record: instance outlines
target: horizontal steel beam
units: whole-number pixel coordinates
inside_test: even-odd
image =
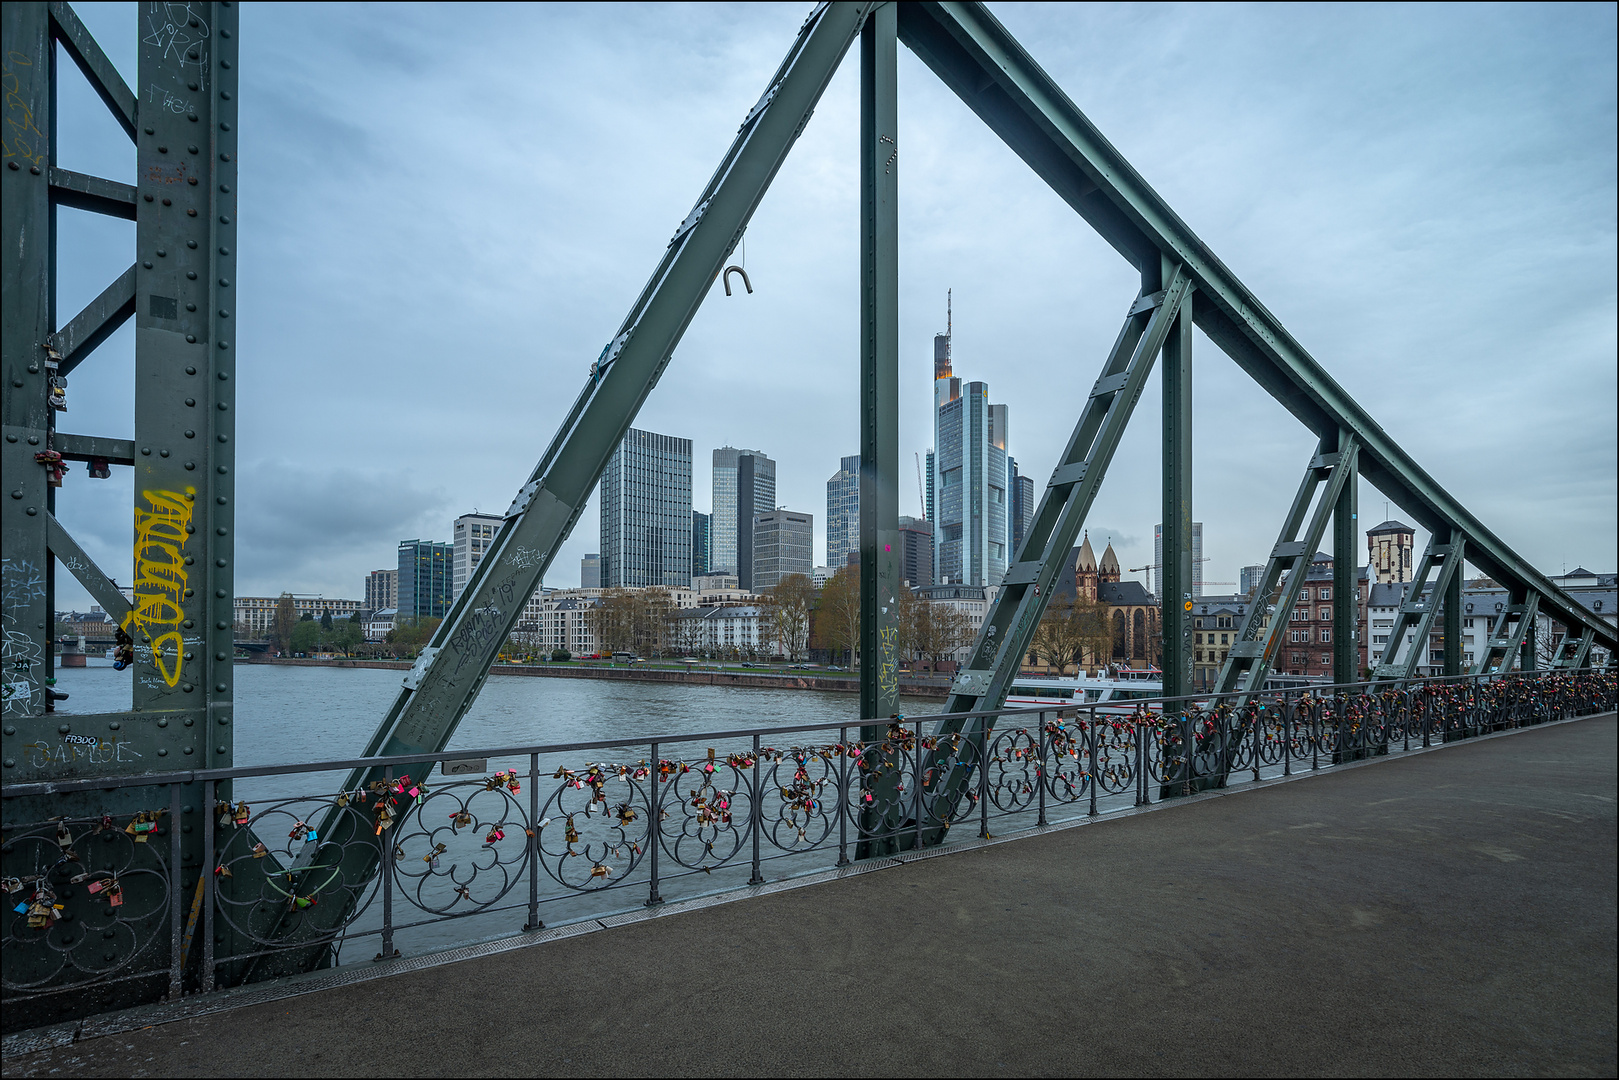
[[[80,435],[59,432],[54,436],[53,447],[65,460],[87,462],[98,459],[104,459],[110,464],[134,466],[135,445],[132,440]]]
[[[51,197],[55,204],[134,221],[136,217],[137,192],[134,186],[57,167],[51,166],[49,175]]]
[[[1375,486],[1431,532],[1450,527],[1466,536],[1470,561],[1497,581],[1539,591],[1548,611],[1566,624],[1591,628],[1598,642],[1619,649],[1616,633],[1506,545],[1415,463],[1318,363],[1133,168],[981,3],[924,2],[900,6],[899,37],[1114,248],[1139,267],[1162,255],[1185,264],[1200,294],[1193,319],[1206,335],[1306,426],[1324,438],[1341,429],[1354,433],[1361,446],[1359,469]]]

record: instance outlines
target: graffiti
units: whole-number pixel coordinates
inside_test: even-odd
[[[183,669],[184,642],[179,629],[185,617],[183,602],[188,577],[183,550],[191,526],[193,489],[188,488],[184,496],[176,492],[147,490],[141,493],[151,509],[135,511],[135,572],[133,607],[121,624],[130,634],[140,633],[150,640],[151,660],[169,689],[178,685]]]
[[[45,578],[40,569],[27,560],[3,559],[0,563],[0,625],[3,629],[3,637],[0,641],[0,665],[3,669],[3,682],[0,686],[0,712],[25,716],[33,715],[42,710],[43,685],[33,669],[46,663],[42,641],[26,629],[34,603],[45,597]]]
[[[206,18],[208,5],[183,3],[159,2],[147,4],[146,20],[148,30],[142,39],[142,43],[158,48],[164,60],[176,59],[182,69],[193,67],[205,72],[208,64],[205,43],[210,36],[210,29]]]
[[[879,634],[879,649],[878,672],[879,693],[882,700],[896,700],[899,692],[897,647],[899,631],[897,627],[890,625],[881,627]]]
[[[505,557],[507,563],[517,569],[527,569],[540,565],[543,557],[538,550],[528,547],[519,546],[513,548]]]
[[[38,769],[50,766],[68,767],[82,764],[101,765],[139,761],[143,756],[127,741],[116,737],[104,739],[82,736],[68,735],[57,745],[41,741],[24,744],[23,748],[28,767]]]
[[[475,657],[482,656],[490,643],[498,638],[504,628],[504,612],[492,602],[469,612],[463,624],[450,639],[449,645],[458,651],[459,659],[454,673],[458,674],[463,666]]]
[[[195,110],[189,101],[174,94],[154,83],[148,86],[148,101],[169,112],[181,115],[187,115]]]
[[[24,79],[31,74],[32,62],[27,55],[10,50],[5,57],[0,82],[0,92],[3,92],[5,117],[3,135],[0,139],[0,147],[6,160],[21,159],[37,169],[46,164],[48,136],[37,127],[34,115],[23,91]]]

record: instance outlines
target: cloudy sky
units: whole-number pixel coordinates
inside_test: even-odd
[[[393,564],[399,538],[447,538],[457,513],[505,510],[793,37],[808,5],[482,8],[248,4],[242,10],[238,593],[362,596],[365,571]],[[1547,571],[1616,567],[1616,23],[1614,5],[1494,7],[992,5],[996,14],[1154,187],[1412,456],[1515,549]],[[1136,290],[1135,274],[903,47],[900,52],[902,508],[920,513],[912,455],[929,447],[931,342],[954,288],[956,373],[985,381],[1011,409],[1012,451],[1028,474],[1047,476]],[[753,296],[710,295],[636,426],[693,439],[696,509],[709,509],[709,450],[729,442],[776,457],[781,503],[816,515],[818,562],[824,559],[825,481],[858,443],[858,50],[852,51],[750,226],[745,252]],[[1208,581],[1235,581],[1239,566],[1264,558],[1314,440],[1199,334],[1195,354],[1195,518],[1205,523]],[[1093,540],[1112,539],[1126,568],[1150,563],[1159,496],[1158,386],[1153,378],[1088,523]],[[130,580],[130,470],[90,482],[76,466],[59,501],[59,515],[114,578]],[[134,226],[62,211],[59,309],[67,318],[130,263]],[[126,327],[74,374],[66,430],[131,437],[133,332]],[[67,63],[61,80],[61,165],[134,182],[133,149]],[[137,5],[83,3],[77,9],[134,87]],[[599,531],[592,506],[546,577],[573,586]],[[1382,520],[1384,496],[1362,485],[1362,520]],[[90,603],[63,572],[58,606]]]

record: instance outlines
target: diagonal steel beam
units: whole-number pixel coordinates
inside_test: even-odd
[[[1319,364],[1163,200],[981,3],[925,2],[900,6],[899,37],[1122,256],[1141,267],[1163,255],[1184,263],[1200,296],[1193,318],[1200,329],[1279,402],[1321,437],[1350,430],[1363,447],[1360,468],[1367,479],[1431,532],[1453,527],[1469,538],[1469,558],[1494,580],[1540,592],[1546,608],[1565,625],[1591,627],[1598,642],[1619,649],[1619,636],[1499,539],[1413,461]]]
[[[84,210],[132,221],[136,220],[136,187],[127,184],[52,166],[49,175],[51,199],[58,205]]]
[[[1352,434],[1340,433],[1336,451],[1324,437],[1312,457],[1290,507],[1235,645],[1230,649],[1220,675],[1217,692],[1230,693],[1242,688],[1255,692],[1262,689],[1290,621],[1289,616],[1308,575],[1309,565],[1325,534],[1327,523],[1338,505],[1342,492],[1356,471],[1358,444]],[[1281,591],[1267,624],[1267,598],[1280,581]],[[1324,483],[1326,492],[1315,498]],[[1246,683],[1238,687],[1245,674]]]
[[[134,315],[136,299],[136,266],[132,265],[67,323],[47,338],[47,345],[57,360],[60,375],[65,376],[106,339]]]
[[[1446,539],[1435,533],[1430,539],[1397,614],[1381,662],[1374,668],[1374,680],[1410,679],[1428,650],[1434,623],[1446,606],[1446,598],[1452,583],[1461,572],[1467,545],[1463,535],[1454,532]],[[1406,631],[1414,622],[1415,632],[1410,650],[1401,658],[1400,652]],[[1430,573],[1436,574],[1432,588],[1427,590],[1427,580]]]
[[[1588,627],[1581,635],[1577,646],[1567,665],[1571,669],[1579,669],[1586,666],[1593,643],[1594,634]]]
[[[138,101],[120,74],[68,3],[57,1],[49,4],[52,33],[132,140],[136,139]]]
[[[123,595],[117,586],[84,551],[53,515],[47,513],[47,537],[49,550],[84,586],[113,620],[121,625],[133,606]]]
[[[1177,265],[1170,271],[1165,289],[1138,297],[1129,310],[1118,337],[1082,409],[1080,417],[1045,491],[1016,562],[1010,567],[977,636],[968,665],[955,679],[945,713],[959,713],[999,707],[1016,675],[1060,573],[1104,477],[1159,352],[1192,290],[1183,269]],[[945,731],[960,731],[960,722],[948,722]]]
[[[1522,601],[1510,601],[1497,618],[1488,640],[1475,665],[1473,674],[1493,674],[1510,672],[1517,661],[1521,647],[1537,615],[1539,594],[1531,592]],[[1508,633],[1507,626],[1515,616],[1516,622]]]

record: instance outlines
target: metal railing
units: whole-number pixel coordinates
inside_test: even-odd
[[[1616,678],[1590,671],[1428,679],[1169,700],[1155,713],[1138,704],[1006,709],[966,715],[962,734],[938,735],[940,715],[882,720],[863,741],[859,724],[784,725],[679,736],[412,755],[413,762],[484,762],[477,776],[395,776],[407,759],[376,758],[6,786],[0,790],[8,914],[0,988],[11,1003],[143,979],[165,985],[170,998],[341,960],[341,949],[364,941],[379,961],[399,956],[401,942],[419,952],[569,922],[848,865],[860,858],[1123,810],[1215,787],[1229,787],[1492,732],[1616,708]],[[120,788],[151,790],[156,802],[136,817],[14,821],[12,811],[59,792]],[[380,873],[346,879],[343,846],[369,844]],[[383,769],[386,779],[361,790],[335,790],[348,769]],[[201,831],[201,863],[182,857],[181,832]],[[244,796],[234,804],[219,798],[227,783]],[[242,788],[257,784],[252,806]]]

